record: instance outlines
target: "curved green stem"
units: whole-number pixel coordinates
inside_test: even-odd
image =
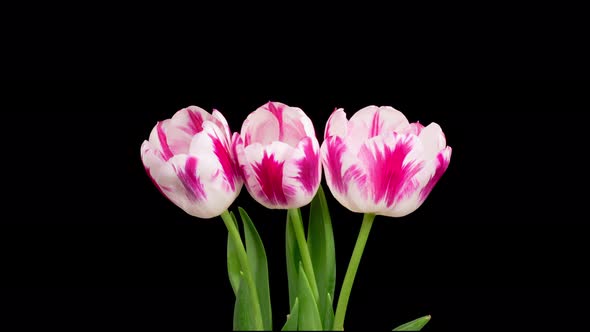
[[[307,241],[305,236],[304,227],[302,221],[298,212],[296,208],[294,209],[290,209],[288,210],[298,244],[303,265],[304,270],[306,275],[310,282],[313,294],[316,301],[316,303],[319,299],[319,293],[309,250],[307,245]]]
[[[256,330],[264,330],[261,310],[257,288],[251,271],[249,265],[247,254],[237,227],[228,211],[227,210],[220,214],[237,248],[238,253],[238,257],[243,274],[249,288],[254,312],[254,319]]]
[[[347,307],[352,287],[364,249],[368,238],[371,227],[375,218],[375,214],[366,213],[364,216],[361,228],[354,248],[338,299],[337,307],[334,320],[333,330],[342,331]]]

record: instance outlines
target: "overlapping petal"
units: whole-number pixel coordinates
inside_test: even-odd
[[[175,204],[191,215],[202,218],[211,218],[219,215],[228,208],[238,195],[243,184],[233,149],[233,142],[227,122],[221,113],[215,110],[210,114],[195,105],[179,110],[172,118],[157,123],[151,133],[148,141],[144,141],[141,148],[141,155],[144,166],[149,176],[161,192]]]
[[[422,204],[434,186],[448,167],[452,149],[446,145],[445,137],[439,125],[434,122],[426,127],[417,122],[409,123],[403,114],[391,107],[368,106],[357,112],[348,121],[343,110],[339,109],[333,113],[326,124],[324,141],[321,147],[321,157],[328,185],[335,198],[344,206],[352,211],[362,213],[372,213],[395,217],[401,217],[414,211]]]
[[[249,115],[243,123],[240,136],[236,141],[235,147],[241,171],[248,191],[254,199],[267,208],[276,209],[284,209],[300,207],[309,204],[318,189],[321,177],[321,166],[319,154],[319,145],[312,122],[301,109],[276,102],[268,102]]]

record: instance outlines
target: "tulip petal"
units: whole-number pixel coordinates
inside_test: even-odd
[[[399,130],[396,132],[404,134],[409,133],[419,136],[422,131],[424,128],[424,126],[418,122],[414,122],[416,123],[410,123],[408,127],[404,130]]]
[[[201,108],[194,106],[190,106],[176,112],[170,121],[169,125],[166,129],[166,136],[168,145],[170,149],[175,155],[188,153],[189,148],[193,135],[201,131],[203,122],[210,119],[211,115]]]
[[[411,134],[397,134],[395,132],[387,136],[375,137],[362,146],[359,152],[359,160],[366,175],[368,195],[377,208],[377,206],[389,209],[396,203],[408,196],[412,195],[417,189],[419,185],[415,177],[423,167],[423,162],[419,158],[422,147],[420,142],[416,136]]]
[[[201,218],[211,218],[217,216],[227,209],[236,197],[239,191],[229,192],[223,189],[223,185],[219,183],[220,179],[214,175],[219,171],[215,166],[215,161],[210,157],[205,156],[202,158],[183,154],[174,156],[163,165],[154,176],[155,180],[162,189],[162,192],[175,204],[181,208],[190,215]]]
[[[424,160],[430,160],[436,157],[439,152],[446,146],[446,139],[444,134],[441,128],[438,124],[433,122],[424,128],[420,133],[419,137],[422,143],[425,148],[424,155]]]
[[[286,160],[296,153],[296,149],[283,142],[276,141],[266,146],[256,143],[245,147],[242,151],[238,151],[238,155],[249,193],[259,202],[266,207],[271,209],[280,208],[284,208],[288,203],[288,197],[293,195],[295,188],[284,184],[284,165]]]
[[[144,141],[141,146],[141,158],[145,169],[147,174],[158,189],[158,190],[162,191],[160,187],[155,180],[152,174],[158,171],[166,162],[163,158],[162,154],[154,147],[152,143],[148,141]]]
[[[264,108],[264,106],[249,114],[242,124],[241,132],[241,136],[244,141],[245,147],[255,143],[259,143],[263,145],[269,144],[278,140],[279,136],[280,125],[278,119],[269,111]]]
[[[224,131],[226,137],[232,137],[230,129],[227,121],[223,115],[218,110],[214,109],[212,113],[212,115],[211,119],[218,127]]]
[[[279,103],[270,103],[270,105],[277,104],[281,107],[280,115],[283,118],[279,120],[280,130],[279,140],[288,144],[294,148],[305,136],[315,137],[315,130],[311,121],[300,108],[292,107]]]
[[[338,136],[333,136],[325,140],[321,147],[322,162],[327,183],[333,195],[342,205],[355,212],[362,212],[366,198],[361,193],[360,189],[365,187],[366,176],[361,171],[358,166],[359,162],[355,154],[350,151],[342,138]]]
[[[297,149],[293,149],[293,154],[285,161],[283,179],[284,186],[294,189],[291,194],[287,196],[288,204],[283,208],[292,208],[304,206],[310,203],[318,189],[320,183],[321,175],[320,151],[319,144],[315,138],[306,137],[298,144]]]
[[[212,161],[213,165],[217,170],[213,176],[216,177],[221,176],[223,180],[223,186],[226,191],[231,192],[236,191],[236,182],[239,182],[239,172],[238,167],[232,156],[232,148],[228,140],[229,136],[225,136],[225,131],[212,121],[205,121],[202,126],[202,131],[193,136],[189,149],[190,155],[199,156],[208,156]]]
[[[376,106],[367,106],[354,114],[350,119],[348,123],[348,129],[349,135],[355,140],[362,142],[370,138],[383,134],[388,134],[392,132],[399,131],[406,129],[409,125],[407,118],[399,111],[389,106],[378,107]]]
[[[448,146],[438,153],[436,157],[432,162],[434,163],[435,171],[431,178],[426,182],[426,184],[420,193],[420,200],[423,201],[425,200],[441,177],[447,169],[450,162],[452,151],[452,147]]]
[[[326,125],[324,133],[324,140],[332,136],[336,136],[345,137],[347,133],[347,129],[348,121],[346,117],[346,114],[342,108],[339,108],[334,111],[329,118]]]
[[[166,132],[166,128],[170,125],[170,119],[165,119],[167,120],[157,122],[156,126],[152,130],[149,137],[149,141],[152,147],[153,148],[158,151],[162,158],[166,161],[174,155],[169,146],[167,142]]]

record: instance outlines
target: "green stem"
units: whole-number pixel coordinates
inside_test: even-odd
[[[304,227],[301,219],[297,209],[289,209],[288,211],[292,224],[298,244],[303,265],[306,275],[310,282],[314,297],[317,303],[319,300],[319,293],[309,250],[307,245],[307,241],[305,236]]]
[[[338,299],[337,307],[334,320],[333,330],[342,331],[347,307],[352,287],[364,249],[375,217],[375,214],[366,213],[364,216],[361,228],[354,248]]]
[[[250,270],[247,254],[238,229],[227,209],[221,215],[221,216],[237,248],[238,253],[238,257],[243,274],[249,288],[254,312],[254,319],[256,330],[264,330],[261,310],[258,293],[252,273]]]

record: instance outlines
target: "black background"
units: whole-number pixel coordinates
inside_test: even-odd
[[[583,112],[588,110],[588,83],[551,81],[486,81],[279,80],[261,77],[256,80],[128,81],[63,81],[9,82],[3,88],[4,185],[3,214],[0,226],[0,325],[11,324],[24,329],[37,325],[48,328],[144,330],[150,328],[165,330],[231,329],[233,294],[226,274],[225,255],[227,232],[220,218],[205,220],[190,217],[163,197],[146,176],[140,158],[140,146],[158,120],[166,119],[188,104],[222,111],[234,132],[238,131],[247,114],[271,99],[302,108],[311,117],[321,143],[325,122],[335,107],[343,107],[349,116],[366,105],[390,105],[404,112],[410,122],[439,122],[453,151],[450,167],[421,208],[403,219],[377,217],[353,288],[345,324],[346,330],[389,330],[406,321],[430,313],[433,318],[425,330],[531,330],[542,327],[562,328],[583,326],[589,308],[588,235],[584,211],[587,194],[587,130]],[[253,218],[267,249],[275,329],[282,327],[288,308],[284,245],[285,211],[263,209],[243,190],[231,209],[243,205]],[[339,205],[327,191],[335,234],[337,261],[337,290],[340,287],[362,218]]]

